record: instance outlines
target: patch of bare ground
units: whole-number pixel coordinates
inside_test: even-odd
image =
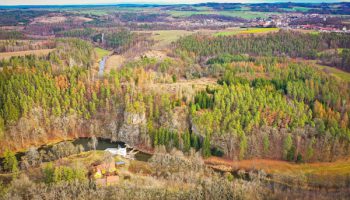
[[[168,53],[164,50],[151,50],[146,52],[141,56],[145,56],[149,58],[156,58],[158,60],[162,60],[168,57],[167,54]]]
[[[80,16],[73,17],[73,20],[79,22],[88,22],[93,20],[93,19],[81,16]]]
[[[71,20],[75,22],[88,22],[93,20],[93,19],[81,16],[73,16],[69,17],[60,15],[48,15],[44,16],[41,16],[34,19],[32,23],[33,24],[41,23],[42,24],[48,24],[61,23],[67,21],[67,20]]]
[[[41,16],[36,18],[35,18],[32,23],[43,23],[47,24],[54,23],[58,23],[65,22],[67,19],[67,17],[63,16]]]
[[[186,90],[190,90],[194,92],[205,89],[208,85],[209,86],[217,85],[217,79],[213,78],[198,78],[200,79],[196,79],[190,80],[182,79],[176,82],[172,83],[154,83],[149,85],[148,87],[153,90],[157,92],[157,91],[162,92],[174,93],[180,89],[183,91]]]

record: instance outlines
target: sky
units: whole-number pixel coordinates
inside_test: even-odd
[[[62,5],[85,4],[111,4],[134,3],[146,3],[169,4],[190,4],[206,2],[214,2],[247,3],[262,3],[285,2],[301,2],[306,3],[325,2],[329,3],[334,2],[350,2],[350,0],[259,0],[206,0],[208,1],[202,0],[74,0],[76,1],[68,0],[0,0],[0,5]]]

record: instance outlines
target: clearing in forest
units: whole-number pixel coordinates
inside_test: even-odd
[[[30,55],[43,56],[47,55],[52,51],[55,49],[40,49],[38,50],[32,50],[24,51],[8,52],[4,52],[0,53],[0,60],[4,59],[8,59],[12,57],[13,56],[23,56]]]
[[[200,90],[204,90],[207,86],[212,86],[217,85],[217,79],[211,78],[198,78],[200,79],[187,80],[183,79],[173,83],[159,83],[151,84],[150,83],[149,88],[154,90],[155,91],[159,91],[164,92],[173,93],[180,89],[180,90],[189,92],[191,91],[195,92]]]
[[[179,39],[181,37],[189,35],[194,33],[193,31],[179,30],[159,30],[155,31],[137,31],[140,33],[151,33],[151,34],[152,39],[157,43],[154,45],[154,49],[162,49]]]

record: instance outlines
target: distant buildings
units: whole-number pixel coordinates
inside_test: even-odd
[[[331,15],[313,14],[291,13],[286,13],[284,14],[275,14],[271,15],[267,18],[259,18],[253,19],[243,25],[246,27],[277,27],[287,29],[296,29],[315,30],[323,32],[341,32],[350,33],[349,28],[342,24],[342,18]]]

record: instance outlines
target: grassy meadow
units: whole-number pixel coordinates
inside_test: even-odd
[[[229,36],[233,35],[248,34],[256,34],[272,32],[278,31],[281,29],[277,28],[232,28],[234,29],[229,29],[222,31],[220,31],[214,34],[214,36]]]

